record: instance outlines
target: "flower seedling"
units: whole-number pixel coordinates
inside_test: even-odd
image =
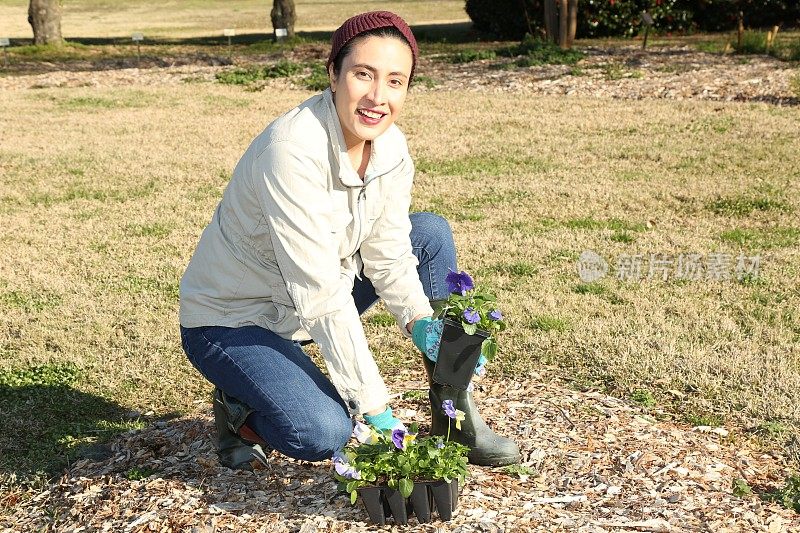
[[[497,350],[496,334],[507,328],[502,312],[497,307],[495,295],[476,287],[470,275],[463,271],[459,273],[450,271],[445,278],[450,294],[444,305],[438,314],[437,318],[448,318],[460,324],[465,332],[469,335],[473,335],[480,329],[488,334],[481,347],[481,353],[490,361],[496,356]]]

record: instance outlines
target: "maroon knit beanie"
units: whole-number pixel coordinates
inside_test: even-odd
[[[418,48],[416,40],[410,28],[400,16],[387,11],[374,11],[357,15],[347,20],[333,33],[331,41],[331,51],[325,67],[329,67],[333,63],[340,51],[350,40],[367,31],[385,27],[394,27],[404,36],[410,46],[412,53],[412,63],[411,78],[413,76],[418,57]]]

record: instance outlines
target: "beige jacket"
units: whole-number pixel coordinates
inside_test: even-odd
[[[388,392],[367,344],[363,328],[351,294],[354,278],[362,269],[403,331],[413,317],[433,313],[418,278],[409,236],[411,227],[408,215],[414,169],[403,134],[394,124],[374,142],[363,183],[350,161],[329,89],[273,121],[251,144],[236,166],[231,180],[180,282],[180,322],[183,327],[259,325],[291,340],[313,339],[320,347],[332,381],[353,414],[368,412],[388,402]]]

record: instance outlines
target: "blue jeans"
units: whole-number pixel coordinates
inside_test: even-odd
[[[217,326],[181,328],[182,346],[192,364],[214,385],[255,410],[247,419],[247,425],[276,450],[290,457],[313,461],[326,459],[346,444],[352,432],[352,424],[347,407],[330,381],[305,353],[298,343],[284,339],[269,330],[256,326],[233,328]],[[447,298],[448,294],[445,277],[449,269],[456,270],[455,248],[450,227],[444,218],[431,213],[415,213],[410,215],[412,227],[410,235],[414,253],[419,262],[418,273],[425,293],[431,300]],[[379,300],[371,282],[364,276],[354,284],[353,297],[360,314]]]

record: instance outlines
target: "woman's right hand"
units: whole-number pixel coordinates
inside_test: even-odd
[[[434,319],[431,317],[424,317],[416,320],[413,325],[411,333],[413,343],[428,359],[435,362],[438,358],[438,354],[443,328],[443,321],[439,319]]]
[[[375,415],[364,414],[364,418],[367,423],[381,433],[388,430],[405,429],[405,425],[398,419],[393,416],[392,409],[387,406],[385,410]]]

